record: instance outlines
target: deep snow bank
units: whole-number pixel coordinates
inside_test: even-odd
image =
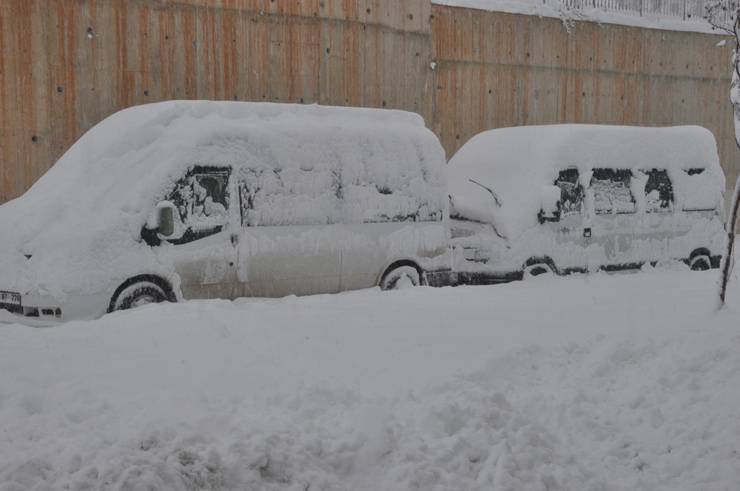
[[[220,489],[231,490],[558,489],[731,490],[740,479],[740,389],[739,283],[732,284],[730,309],[718,314],[713,311],[715,272],[655,271],[641,274],[544,279],[495,287],[425,288],[385,294],[375,290],[336,295],[266,301],[202,302],[148,307],[46,331],[3,325],[0,363],[0,490],[119,490]]]

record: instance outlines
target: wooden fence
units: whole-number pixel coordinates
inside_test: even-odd
[[[732,183],[740,161],[734,142],[728,91],[732,43],[718,43],[720,36],[584,22],[568,33],[559,19],[432,5],[430,0],[0,0],[0,203],[24,193],[89,127],[116,111],[128,106],[169,99],[248,100],[396,108],[418,112],[439,136],[449,156],[475,133],[495,127],[562,122],[646,125],[699,124],[712,130],[718,140],[722,162]],[[576,0],[600,8],[621,8],[638,3],[609,0]]]

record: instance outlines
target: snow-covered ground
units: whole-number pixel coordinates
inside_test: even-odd
[[[314,490],[723,490],[738,489],[740,471],[740,282],[731,283],[730,306],[718,314],[714,309],[716,270],[698,273],[675,269],[629,274],[543,278],[492,287],[422,288],[386,293],[375,290],[282,300],[194,301],[176,305],[155,305],[47,330],[0,324],[0,490]]]

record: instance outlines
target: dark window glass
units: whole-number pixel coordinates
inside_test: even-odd
[[[568,168],[560,171],[559,175],[554,184],[559,187],[561,191],[560,208],[560,217],[576,214],[580,214],[582,210],[584,195],[584,190],[582,186],[579,182],[579,173],[577,168]]]
[[[229,191],[228,186],[230,170],[225,168],[214,168],[197,166],[193,169],[183,178],[176,182],[174,188],[165,199],[174,203],[177,208],[182,225],[185,229],[182,238],[169,241],[175,243],[187,242],[219,232],[228,222]]]
[[[591,181],[590,186],[594,194],[594,209],[597,214],[624,213],[635,213],[635,201],[630,189],[631,171],[628,169],[594,169]]]
[[[646,203],[646,211],[650,212],[671,211],[674,200],[673,187],[666,170],[657,169],[653,169],[649,171],[643,171],[648,177],[645,187]]]

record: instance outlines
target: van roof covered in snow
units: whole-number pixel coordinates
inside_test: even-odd
[[[264,103],[192,101],[171,101],[128,108],[112,115],[92,128],[75,143],[43,177],[24,195],[0,207],[0,222],[29,239],[41,233],[54,235],[58,238],[69,235],[69,226],[76,227],[77,232],[97,229],[125,215],[130,219],[131,233],[137,235],[156,202],[189,167],[200,164],[234,165],[241,164],[276,169],[293,167],[305,170],[359,166],[353,178],[373,180],[366,173],[372,168],[381,175],[372,176],[377,180],[392,182],[398,173],[422,175],[437,187],[444,185],[444,153],[435,135],[425,127],[423,119],[418,114],[393,110]],[[65,230],[53,230],[58,225]],[[444,191],[435,193],[444,197]]]
[[[451,159],[448,166],[450,195],[452,199],[452,213],[470,219],[491,223],[508,236],[516,236],[528,227],[535,225],[541,204],[543,186],[553,185],[561,169],[578,168],[581,182],[587,186],[593,169],[629,169],[635,171],[657,169],[666,169],[676,191],[676,198],[683,207],[721,204],[724,190],[724,175],[720,166],[715,139],[711,132],[699,126],[665,127],[646,127],[583,125],[546,125],[507,128],[485,131],[471,138]],[[491,191],[500,199],[501,207],[495,204]],[[703,169],[700,175],[693,169]]]

